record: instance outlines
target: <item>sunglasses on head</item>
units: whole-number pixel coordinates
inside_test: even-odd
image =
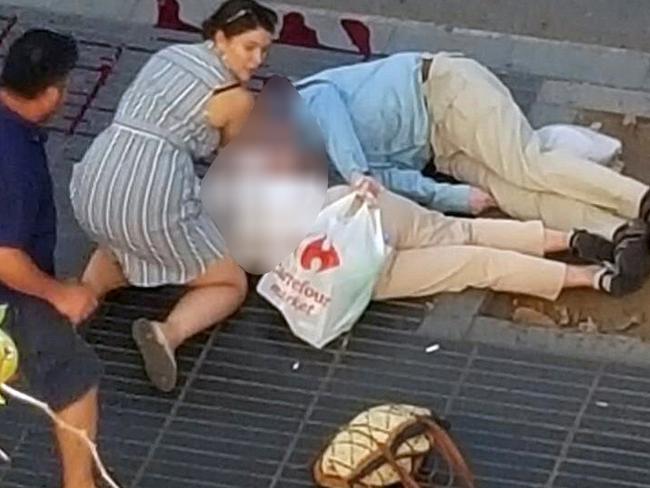
[[[253,13],[251,9],[249,8],[243,8],[238,11],[227,19],[226,18],[225,25],[228,25],[244,17]]]

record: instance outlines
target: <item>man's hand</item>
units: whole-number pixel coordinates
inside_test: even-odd
[[[383,185],[377,180],[371,176],[365,175],[361,173],[354,173],[350,179],[350,183],[353,189],[366,197],[371,201],[376,201],[379,195],[384,189]]]
[[[74,283],[63,283],[39,269],[30,256],[20,249],[9,247],[0,247],[0,283],[18,292],[33,296],[50,303],[57,311],[70,320],[76,326],[91,315],[99,303],[95,294],[87,287]]]
[[[470,210],[472,215],[479,215],[487,210],[497,207],[497,203],[493,197],[488,193],[476,187],[471,187],[469,197],[469,202]]]
[[[98,301],[96,295],[88,287],[77,284],[65,284],[61,283],[51,294],[49,298],[50,303],[64,316],[74,325],[78,325],[89,317],[98,306]]]

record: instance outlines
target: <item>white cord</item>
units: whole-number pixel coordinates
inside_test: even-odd
[[[3,462],[10,463],[11,461],[11,459],[7,453],[1,449],[0,450],[0,460],[1,458]]]
[[[86,431],[73,427],[58,417],[54,411],[45,403],[15,389],[5,384],[1,384],[0,390],[8,396],[37,408],[46,414],[57,426],[74,434],[80,438],[88,447],[104,481],[112,488],[121,488],[110,476],[100,458],[96,445],[88,436]],[[4,458],[9,459],[3,451]]]

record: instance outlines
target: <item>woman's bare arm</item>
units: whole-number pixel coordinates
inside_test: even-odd
[[[221,132],[222,145],[227,143],[238,134],[252,110],[254,103],[254,97],[250,91],[242,87],[238,87],[214,95],[208,102],[206,109],[208,121],[213,127]]]

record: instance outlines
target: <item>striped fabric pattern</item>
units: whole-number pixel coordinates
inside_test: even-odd
[[[123,95],[111,125],[96,138],[80,163],[75,165],[70,188],[72,203],[78,222],[94,241],[111,249],[119,260],[130,283],[135,286],[152,287],[168,284],[186,284],[204,273],[210,264],[225,254],[225,244],[215,225],[202,210],[199,194],[200,182],[194,171],[194,161],[214,154],[219,144],[219,133],[206,122],[204,108],[213,91],[237,82],[215,52],[212,41],[199,44],[169,46],[152,56]]]

